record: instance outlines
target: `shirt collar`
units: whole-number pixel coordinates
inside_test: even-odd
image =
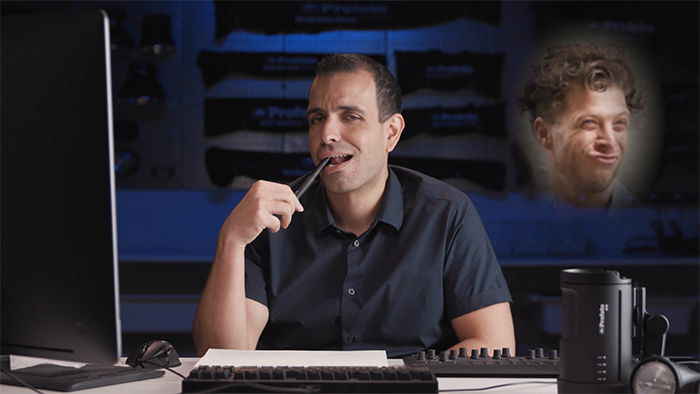
[[[389,177],[381,205],[378,214],[377,219],[379,222],[383,222],[391,226],[398,231],[402,226],[404,214],[404,199],[402,186],[398,178],[392,169],[389,167]]]
[[[401,228],[403,222],[404,210],[404,202],[402,185],[393,170],[389,167],[389,174],[387,184],[385,189],[377,216],[377,222],[382,222],[392,227],[397,231]],[[325,189],[321,181],[315,191],[315,195],[316,207],[314,207],[313,222],[313,227],[318,235],[328,228],[334,228],[335,222],[326,197]]]

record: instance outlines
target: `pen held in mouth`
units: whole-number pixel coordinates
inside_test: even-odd
[[[332,157],[327,157],[320,161],[320,162],[311,174],[306,179],[302,184],[295,192],[296,197],[299,198],[304,194],[309,187],[315,180],[323,169],[330,161]]]

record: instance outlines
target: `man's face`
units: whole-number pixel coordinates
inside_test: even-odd
[[[611,190],[613,180],[616,175],[623,158],[627,143],[630,115],[622,90],[614,86],[602,92],[591,91],[579,84],[572,84],[566,96],[566,107],[553,124],[549,126],[549,141],[540,141],[549,151],[551,169],[554,187],[564,187],[569,195],[588,195]]]
[[[311,86],[307,113],[309,126],[308,140],[310,153],[315,163],[329,156],[334,157],[320,175],[328,193],[345,193],[378,187],[383,187],[386,180],[388,154],[397,144],[401,129],[396,134],[392,124],[394,116],[381,124],[379,118],[375,84],[371,74],[366,71],[358,71],[329,74],[316,77]]]

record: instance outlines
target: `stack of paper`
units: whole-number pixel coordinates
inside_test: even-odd
[[[196,363],[195,367],[220,365],[225,366],[268,366],[272,367],[279,366],[309,367],[328,366],[372,366],[379,367],[388,366],[385,350],[347,351],[284,351],[216,349],[212,348]]]

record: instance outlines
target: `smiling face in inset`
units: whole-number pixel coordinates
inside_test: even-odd
[[[552,123],[538,117],[533,124],[536,137],[547,150],[550,163],[550,170],[554,194],[576,205],[600,206],[606,204],[612,192],[613,181],[620,167],[627,145],[628,131],[630,116],[623,91],[613,86],[603,91],[590,90],[577,83],[572,83],[565,97],[565,107]]]
[[[308,140],[310,153],[315,163],[329,156],[333,157],[329,165],[320,174],[328,194],[342,194],[383,190],[388,174],[387,161],[389,152],[393,150],[400,137],[403,126],[403,119],[400,114],[394,114],[384,122],[379,122],[376,88],[372,75],[363,69],[355,72],[342,72],[320,75],[315,78],[310,90],[307,114],[309,126]]]

